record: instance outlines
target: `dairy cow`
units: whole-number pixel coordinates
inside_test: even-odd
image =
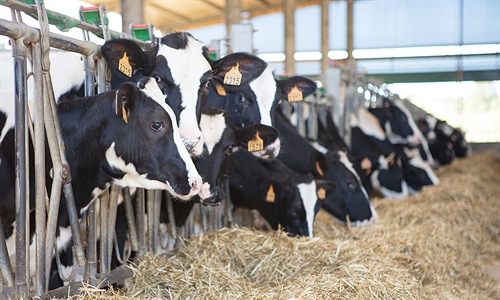
[[[94,96],[60,102],[57,107],[67,158],[70,168],[76,206],[80,217],[85,213],[90,203],[112,184],[151,189],[164,189],[178,199],[187,200],[198,194],[203,184],[202,180],[181,140],[174,113],[171,108],[164,103],[164,97],[155,81],[144,79],[144,88],[140,89],[131,83],[122,84],[119,89]],[[0,214],[11,260],[15,258],[14,252],[15,212],[14,184],[6,184],[0,191]],[[4,125],[1,132],[4,137],[0,145],[1,169],[2,183],[13,183],[15,178],[14,129]],[[65,201],[61,201],[57,226],[57,246],[60,252],[68,247],[71,239],[71,234]],[[12,104],[15,100],[1,97],[0,115],[8,120],[12,119]],[[47,150],[47,173],[51,166],[49,154]],[[34,208],[34,191],[29,205]],[[34,244],[30,246],[31,257],[34,257]],[[51,185],[51,177],[47,174],[47,184]],[[33,263],[30,274],[34,274]],[[30,209],[33,217],[35,211]],[[31,235],[34,241],[32,230]]]
[[[320,198],[321,207],[331,214],[341,223],[351,222],[352,225],[374,223],[378,218],[374,209],[369,200],[367,192],[366,192],[345,152],[340,150],[335,149],[329,150],[319,145],[312,146],[309,141],[302,137],[293,125],[285,117],[279,109],[275,116],[275,124],[282,138],[282,152],[278,158],[286,164],[291,169],[299,173],[305,174],[312,173],[323,190],[318,189]]]
[[[246,151],[236,151],[233,156],[230,184],[231,196],[234,206],[257,210],[266,220],[273,229],[283,228],[288,233],[293,236],[313,236],[313,224],[315,216],[320,207],[317,195],[316,184],[312,175],[305,175],[294,172],[279,160],[260,160]]]

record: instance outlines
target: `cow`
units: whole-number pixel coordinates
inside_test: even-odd
[[[77,210],[80,218],[86,212],[90,204],[105,190],[112,184],[135,187],[166,190],[175,197],[182,200],[188,200],[200,192],[203,182],[182,142],[177,125],[175,115],[171,108],[164,103],[164,97],[155,80],[151,78],[143,78],[143,89],[131,83],[124,83],[118,89],[93,96],[58,102],[57,108],[67,159],[70,169]],[[15,259],[14,237],[15,213],[14,184],[9,184],[0,189],[0,214],[11,260]],[[15,178],[14,129],[4,125],[1,131],[8,130],[0,144],[1,169],[2,183],[13,183]],[[61,201],[57,226],[57,247],[61,252],[69,246],[71,239],[71,234],[65,201]],[[8,120],[3,124],[11,124],[12,110],[8,111],[3,108],[12,108],[14,98],[6,98],[3,92],[0,116]],[[49,173],[51,162],[47,150],[47,169],[46,179],[49,189],[52,181]],[[31,192],[30,207],[34,208],[34,192]],[[30,248],[30,256],[34,257],[34,243]],[[31,274],[35,271],[32,263]],[[31,241],[35,240],[31,231]],[[32,216],[36,213],[30,209]]]
[[[393,144],[405,144],[411,147],[420,146],[421,156],[434,168],[436,164],[430,152],[428,143],[417,125],[408,108],[400,101],[396,100],[392,100],[386,97],[383,97],[381,107],[370,107],[368,111],[377,118],[386,135],[388,141]]]
[[[421,156],[418,148],[411,148],[406,145],[396,145],[403,168],[404,177],[406,182],[408,186],[409,193],[413,195],[417,194],[425,186],[437,185],[439,181],[432,168]]]
[[[305,175],[294,172],[279,160],[262,160],[245,151],[238,151],[233,154],[232,168],[230,175],[230,189],[233,206],[257,210],[273,229],[277,230],[281,226],[290,236],[313,236],[313,223],[316,214],[319,210],[320,204],[318,200],[316,184],[312,175]]]
[[[344,151],[336,149],[329,150],[318,146],[314,147],[308,140],[301,136],[297,130],[283,114],[280,109],[275,112],[275,126],[280,132],[282,139],[282,152],[278,158],[294,171],[303,174],[311,173],[322,185],[329,184],[329,188],[324,189],[324,193],[320,198],[321,207],[333,216],[342,224],[349,222],[353,225],[370,224],[375,222],[378,218],[376,213],[362,184],[359,180],[356,172]]]
[[[378,192],[384,197],[389,197],[397,199],[405,199],[408,195],[408,188],[404,176],[401,161],[393,144],[389,142],[382,127],[375,116],[366,109],[361,107],[355,112],[351,113],[350,118],[351,135],[350,138],[351,152],[354,158],[354,167],[360,176],[364,186],[368,193]]]
[[[295,76],[282,80],[276,80],[270,67],[262,59],[255,69],[256,78],[237,85],[238,90],[232,85],[219,80],[211,88],[204,106],[224,109],[230,118],[232,124],[236,130],[241,147],[247,148],[248,141],[262,139],[263,148],[257,148],[251,151],[254,156],[266,159],[278,157],[280,149],[279,132],[273,128],[274,120],[274,112],[279,102],[283,100],[304,98],[316,90],[316,84],[307,78]],[[245,53],[233,53],[233,58],[227,60],[234,59],[233,68],[237,66],[243,72],[245,71],[237,61],[256,60],[256,56]],[[220,67],[220,61],[212,62],[212,69],[226,71]]]

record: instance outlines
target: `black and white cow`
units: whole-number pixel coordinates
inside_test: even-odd
[[[170,107],[165,104],[164,97],[154,79],[144,78],[143,83],[144,89],[137,88],[135,84],[125,83],[117,90],[103,93],[95,96],[63,101],[58,104],[57,109],[68,162],[70,167],[72,182],[77,210],[80,217],[85,213],[90,203],[112,184],[135,187],[166,190],[176,198],[186,200],[199,193],[203,184],[202,180],[181,140],[174,113]],[[1,128],[3,139],[0,144],[0,161],[2,189],[0,191],[0,213],[11,259],[15,258],[14,238],[15,226],[15,185],[13,184],[15,176],[14,129],[4,125],[12,123],[14,99],[5,97],[8,93],[2,93],[0,115],[6,121]],[[71,234],[65,201],[60,203],[57,232],[57,247],[61,252],[68,247],[71,239]],[[51,166],[49,154],[47,150],[47,173]],[[34,209],[34,193],[30,193],[32,197],[30,204]],[[34,257],[34,244],[30,246],[31,257]],[[47,184],[51,184],[51,177],[47,174]],[[34,262],[30,268],[34,275]],[[35,210],[30,210],[33,216]]]
[[[407,107],[399,100],[392,100],[384,97],[382,101],[382,107],[369,108],[369,112],[375,116],[379,120],[380,124],[384,131],[389,142],[393,144],[399,144],[408,145],[411,147],[415,147],[419,146],[422,158],[426,161],[433,167],[436,165],[430,151],[428,143],[415,121]]]
[[[235,53],[225,58],[226,64],[239,69],[245,79],[245,72],[251,72],[245,70],[241,62],[258,60],[257,66],[248,65],[256,77],[243,82],[239,85],[224,84],[222,80],[216,81],[210,90],[205,107],[214,107],[224,109],[230,118],[232,124],[235,128],[241,147],[247,148],[247,141],[255,139],[257,132],[263,141],[263,150],[252,151],[253,155],[264,159],[277,157],[280,150],[279,132],[273,128],[274,120],[274,114],[277,104],[282,100],[287,100],[292,92],[300,93],[303,98],[315,91],[317,85],[307,78],[296,76],[282,80],[276,80],[270,67],[263,61],[255,56],[244,53]],[[225,67],[220,67],[220,61],[212,62],[212,69],[228,72]],[[222,78],[218,71],[214,71],[217,78]],[[235,60],[231,65],[230,60]]]
[[[235,207],[255,209],[262,215],[273,229],[283,228],[286,232],[293,236],[313,236],[313,223],[316,214],[319,210],[320,204],[318,200],[316,184],[312,175],[305,175],[294,172],[279,160],[260,160],[246,151],[238,151],[233,154],[232,167],[230,181],[230,187],[232,201]]]
[[[404,199],[408,194],[408,188],[404,176],[401,162],[395,147],[386,137],[385,133],[376,117],[363,107],[359,107],[357,112],[350,114],[350,120],[351,134],[350,138],[351,152],[354,158],[354,167],[361,178],[366,189],[370,194],[374,190],[380,192],[382,196],[400,199]]]
[[[324,190],[324,195],[320,198],[321,207],[331,214],[339,221],[344,224],[349,221],[353,225],[370,224],[375,222],[378,218],[366,192],[345,152],[340,150],[330,150],[319,146],[313,147],[309,141],[302,137],[293,125],[285,117],[280,110],[277,110],[275,116],[275,124],[282,138],[282,152],[278,158],[285,163],[288,167],[297,172],[303,174],[312,173],[317,180],[317,183],[321,181],[323,185],[329,183],[329,188]]]

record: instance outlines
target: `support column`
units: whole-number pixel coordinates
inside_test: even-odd
[[[226,37],[229,38],[231,34],[232,24],[236,24],[240,23],[241,19],[240,14],[241,16],[241,0],[226,0]],[[231,42],[230,40],[228,44],[227,42],[227,54],[233,53],[232,52]]]
[[[355,61],[352,54],[354,49],[353,44],[353,10],[354,0],[348,0],[347,22],[347,53],[348,51],[347,63],[348,67],[351,71],[355,71]]]
[[[144,23],[144,0],[120,0],[121,13],[122,17],[122,31],[128,33],[129,33],[129,26],[131,22],[135,24],[139,23]]]
[[[328,63],[329,59],[328,57],[329,45],[329,21],[328,23],[329,17],[329,6],[330,0],[322,0],[321,3],[321,51],[322,55],[321,66],[321,75],[324,80],[326,77],[326,71],[328,67]]]
[[[295,24],[294,17],[296,0],[286,0],[288,1],[283,1],[284,5],[284,9],[285,43],[285,71],[289,76],[293,76],[295,73],[295,61],[294,57],[295,49]]]

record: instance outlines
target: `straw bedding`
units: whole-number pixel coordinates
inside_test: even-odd
[[[187,240],[182,248],[171,256],[148,256],[131,266],[135,275],[122,290],[98,291],[88,287],[72,299],[337,299],[500,299],[500,282],[487,273],[484,268],[500,267],[500,157],[489,152],[475,154],[465,159],[457,159],[450,165],[440,168],[436,172],[441,181],[438,186],[425,188],[421,193],[403,200],[377,199],[371,200],[381,218],[378,224],[361,228],[338,225],[327,213],[320,211],[315,222],[315,238],[290,238],[282,231],[258,231],[245,228],[226,228]]]

